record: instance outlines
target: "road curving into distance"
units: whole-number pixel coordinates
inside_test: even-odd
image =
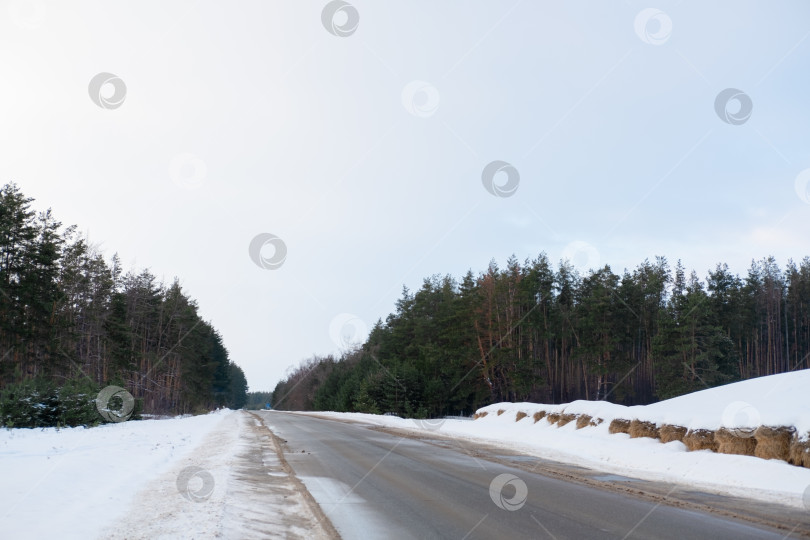
[[[621,489],[609,488],[631,479],[579,468],[581,481],[564,480],[559,472],[567,466],[548,467],[538,458],[517,455],[465,441],[453,441],[428,432],[424,436],[394,432],[366,424],[331,420],[309,415],[267,411],[258,412],[267,427],[279,438],[287,462],[344,539],[384,539],[431,538],[442,539],[547,538],[557,540],[621,539],[628,538],[661,539],[708,538],[715,540],[771,539],[796,538],[808,528],[808,513],[786,508],[770,522],[783,525],[784,530],[695,508],[721,502],[722,497],[689,490],[687,504],[677,507],[663,501],[663,496],[638,496],[638,491],[668,495],[675,490],[669,485],[645,482]],[[734,506],[727,502],[718,508]]]

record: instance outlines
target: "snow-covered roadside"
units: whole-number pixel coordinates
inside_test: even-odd
[[[666,424],[682,426],[689,429],[754,428],[761,426],[792,426],[801,434],[806,434],[810,429],[810,399],[806,398],[810,386],[810,369],[750,379],[681,396],[649,405],[629,407],[602,401],[597,402],[580,400],[568,404],[546,405],[531,403],[496,403],[478,410],[494,415],[499,410],[505,410],[513,414],[521,410],[531,415],[538,410],[544,410],[549,413],[584,414],[610,422],[614,418],[645,420],[659,425]]]
[[[199,538],[203,537],[256,538],[274,534],[290,537],[304,536],[308,530],[318,531],[317,523],[292,478],[282,468],[269,433],[254,416],[242,411],[220,411],[208,415],[164,420],[131,421],[92,428],[0,430],[0,536],[4,538]]]
[[[705,450],[689,452],[683,443],[675,441],[664,444],[649,438],[631,438],[626,434],[609,434],[608,427],[613,418],[649,420],[658,423],[671,423],[690,428],[749,427],[760,425],[793,426],[802,434],[810,427],[810,404],[806,397],[806,389],[810,387],[810,371],[805,371],[755,379],[691,394],[645,407],[624,407],[608,403],[579,401],[569,404],[552,406],[530,403],[497,403],[478,410],[489,414],[474,421],[450,420],[423,421],[367,414],[320,412],[314,414],[390,427],[434,433],[466,440],[481,441],[545,458],[579,465],[621,475],[688,486],[708,491],[810,509],[810,469],[795,466],[779,460],[766,460],[751,456],[720,454]],[[584,414],[605,420],[599,425],[576,429],[576,421],[560,427],[542,419],[535,423],[532,414],[540,409],[550,413]],[[518,411],[529,415],[516,422]]]
[[[205,439],[197,449],[175,463],[162,474],[152,479],[135,497],[135,502],[126,514],[102,531],[100,538],[133,540],[218,538],[243,540],[273,537],[320,539],[328,536],[308,505],[296,481],[283,467],[270,432],[256,416],[242,411],[225,418]],[[189,480],[181,490],[182,479]]]
[[[0,530],[5,538],[44,538],[49,537],[94,538],[102,528],[120,518],[134,500],[134,496],[151,479],[160,474],[187,455],[203,441],[206,435],[235,412],[224,410],[207,415],[179,419],[131,421],[92,428],[0,429],[0,476],[3,488],[0,492]]]
[[[313,414],[383,426],[438,434],[471,441],[480,441],[543,458],[592,468],[610,473],[650,480],[676,483],[717,493],[726,494],[810,509],[810,469],[798,467],[776,460],[763,460],[755,457],[719,454],[708,451],[687,452],[685,445],[679,442],[661,443],[653,439],[641,438],[631,439],[627,434],[609,434],[607,423],[577,430],[573,422],[560,428],[541,420],[536,425],[530,416],[515,423],[515,414],[491,415],[474,421],[446,420],[439,422],[425,423],[415,420],[355,413],[318,412]]]

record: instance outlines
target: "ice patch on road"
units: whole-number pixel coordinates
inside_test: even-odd
[[[333,478],[312,476],[298,476],[343,538],[390,538],[392,533],[390,523],[380,519],[378,515],[371,510],[365,499],[355,494],[352,487]]]

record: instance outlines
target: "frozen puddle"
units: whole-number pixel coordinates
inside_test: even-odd
[[[352,492],[351,486],[331,478],[310,476],[298,476],[343,538],[390,538],[392,533],[390,523],[380,519],[376,513],[370,510],[370,506],[366,500]],[[345,505],[352,505],[349,512]]]

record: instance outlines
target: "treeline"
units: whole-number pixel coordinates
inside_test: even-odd
[[[253,410],[263,409],[272,402],[272,392],[264,392],[259,391],[255,392],[248,392],[245,408]]]
[[[478,276],[469,271],[460,282],[449,276],[427,278],[415,294],[405,288],[394,313],[376,324],[365,343],[340,357],[310,358],[274,388],[274,408],[284,409],[386,412],[417,416],[469,414],[482,405],[502,401],[569,402],[576,399],[605,400],[628,405],[645,404],[725,383],[808,367],[810,352],[810,258],[781,270],[772,257],[753,262],[745,278],[734,274],[722,263],[702,281],[693,270],[688,276],[679,261],[673,270],[663,256],[618,275],[606,266],[582,276],[566,261],[554,268],[543,254],[522,264],[513,256],[502,269],[494,262]]]
[[[47,388],[80,386],[85,389],[115,384],[126,389],[136,398],[139,408],[148,413],[190,413],[224,406],[239,408],[246,403],[247,383],[242,369],[232,362],[217,330],[199,317],[197,303],[185,294],[176,278],[169,286],[159,282],[148,270],[124,272],[117,255],[109,262],[72,227],[63,228],[49,211],[38,213],[31,209],[32,199],[25,197],[14,183],[0,188],[0,387],[6,401],[24,388]]]

